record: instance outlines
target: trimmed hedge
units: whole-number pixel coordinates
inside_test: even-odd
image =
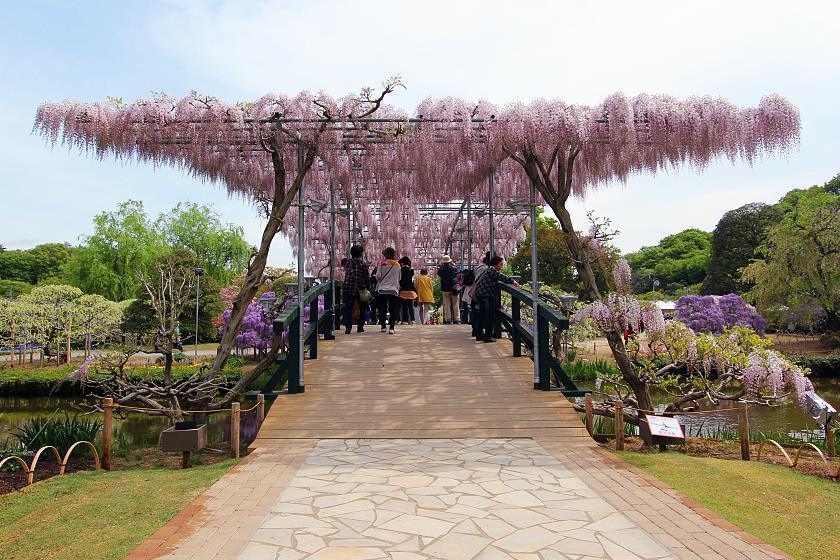
[[[830,378],[840,378],[840,353],[833,353],[826,356],[812,356],[788,355],[787,357],[797,365],[801,367],[808,367],[811,371],[811,377]]]

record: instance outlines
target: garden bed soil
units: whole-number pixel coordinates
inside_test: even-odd
[[[182,458],[181,453],[165,453],[156,448],[149,448],[132,451],[124,457],[112,457],[112,470],[120,470],[134,468],[150,469],[155,468],[180,469]],[[27,478],[25,473],[19,470],[14,472],[0,472],[0,495],[16,491],[27,486]],[[192,454],[192,466],[214,464],[229,459],[229,450],[206,449]],[[53,458],[43,454],[36,466],[35,477],[36,483],[58,475],[59,467]],[[94,470],[94,464],[92,458],[72,458],[65,470],[65,475],[76,472]],[[28,458],[27,463],[32,460]]]
[[[741,460],[739,441],[706,439],[702,438],[687,438],[685,446],[668,446],[669,451],[699,457],[708,457],[726,460]],[[815,454],[811,448],[808,451],[804,450],[794,470],[799,473],[831,479],[833,474],[837,472],[838,458],[828,458],[831,468],[827,467]],[[787,461],[771,443],[763,447],[761,463],[768,463],[788,467]],[[642,439],[638,437],[626,436],[624,450],[641,453],[659,453],[658,447],[644,447]],[[608,443],[600,444],[615,451],[615,440],[611,439]],[[759,445],[754,442],[751,446],[753,462]],[[794,458],[796,450],[786,447],[786,452]]]

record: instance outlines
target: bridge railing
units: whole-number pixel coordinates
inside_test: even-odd
[[[531,292],[502,283],[501,290],[511,296],[511,308],[509,313],[501,308],[497,308],[496,319],[509,334],[513,344],[513,357],[522,356],[523,345],[529,350],[533,360],[534,340],[534,333],[536,333],[539,370],[533,388],[547,391],[552,389],[552,384],[566,396],[580,396],[592,391],[587,389],[580,389],[567,374],[560,363],[550,350],[549,340],[551,327],[561,330],[569,329],[569,320],[564,314],[550,306],[542,300],[538,301],[538,312],[532,325],[522,321],[522,308],[533,308],[533,298]]]
[[[333,331],[340,326],[341,282],[335,281],[335,302],[333,298],[332,283],[328,281],[308,289],[302,296],[303,306],[309,308],[309,315],[303,338],[303,345],[309,347],[308,359],[317,359],[319,334],[323,334],[325,341],[334,338]],[[260,392],[264,394],[272,394],[284,379],[288,379],[288,393],[298,393],[303,391],[299,374],[300,338],[299,304],[297,300],[293,300],[291,305],[273,320],[274,335],[281,336],[287,330],[287,352],[277,359],[278,367]],[[318,308],[321,295],[325,301],[323,312]]]

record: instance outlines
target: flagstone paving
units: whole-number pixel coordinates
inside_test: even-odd
[[[601,497],[532,439],[444,439],[440,440],[323,440],[316,446],[239,556],[242,560],[274,559],[392,559],[502,560],[518,558],[565,559],[656,559],[675,558],[667,549]]]

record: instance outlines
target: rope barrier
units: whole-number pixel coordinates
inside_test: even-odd
[[[161,413],[170,412],[174,413],[195,414],[209,413],[226,412],[232,410],[229,408],[202,410],[185,410],[161,408],[148,408],[114,404],[111,408],[122,408],[127,410],[161,412]]]
[[[202,410],[191,410],[159,408],[152,408],[140,407],[125,405],[115,404],[111,407],[115,409],[120,408],[127,410],[140,411],[149,411],[165,413],[167,412],[178,413],[178,412],[186,414],[203,414],[210,413],[227,412],[231,411],[231,408],[226,408]],[[248,409],[240,409],[240,413],[250,412],[256,409],[260,405],[257,403]]]

